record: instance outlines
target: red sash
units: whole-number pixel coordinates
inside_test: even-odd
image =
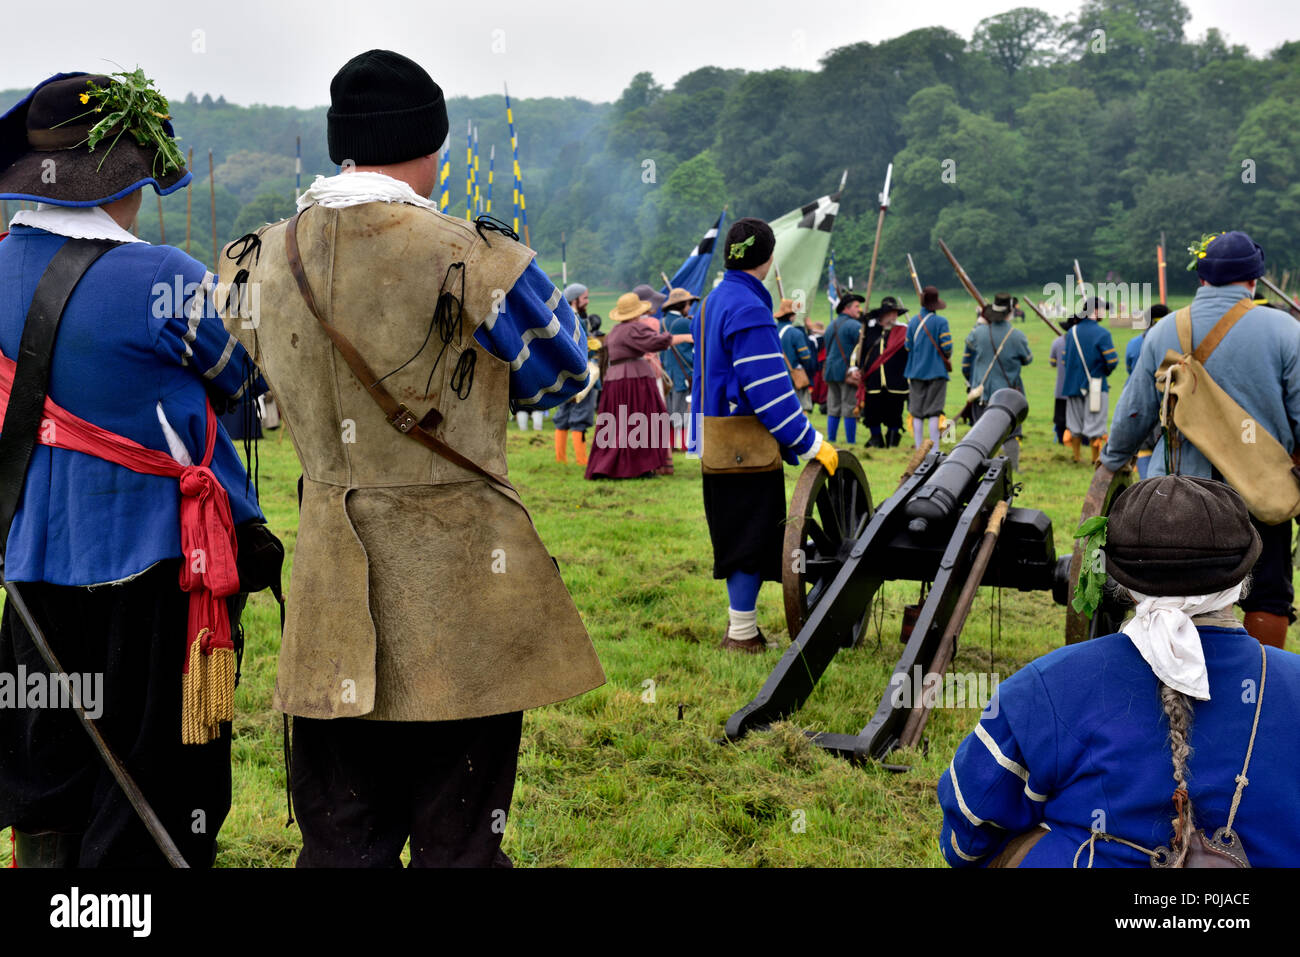
[[[903,348],[906,338],[906,328],[895,323],[887,332],[886,347],[880,356],[873,360],[864,377],[868,378],[872,375],[886,362]]]
[[[141,474],[177,478],[181,489],[180,534],[183,559],[179,579],[180,588],[190,594],[186,649],[199,640],[201,653],[206,656],[219,649],[233,649],[229,619],[223,599],[238,592],[237,548],[228,494],[210,469],[217,433],[217,418],[209,402],[207,406],[206,445],[202,464],[183,466],[164,452],[150,449],[71,414],[47,396],[38,437],[39,444],[88,454]],[[16,364],[0,353],[0,399],[7,410]],[[191,655],[187,649],[184,672],[189,673]],[[0,429],[5,413],[0,409]]]

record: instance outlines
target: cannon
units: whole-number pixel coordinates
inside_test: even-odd
[[[980,585],[1050,591],[1058,604],[1068,604],[1083,556],[1080,551],[1057,558],[1051,521],[1044,512],[1012,505],[1016,490],[1006,457],[994,455],[1028,413],[1026,398],[1014,389],[1001,389],[964,439],[948,453],[922,446],[893,495],[874,507],[863,468],[851,453],[843,452],[833,477],[818,462],[807,465],[796,486],[784,538],[784,602],[791,643],[756,696],[727,720],[726,738],[733,741],[797,713],[838,651],[859,643],[877,590],[888,580],[909,580],[929,584],[913,619],[903,624],[904,647],[891,676],[890,689],[913,680],[914,669],[941,678],[956,652],[957,640]],[[928,704],[885,693],[868,723],[857,733],[807,732],[814,744],[851,761],[883,760],[897,747],[918,745],[929,713]],[[1116,630],[1121,611],[1104,605],[1091,619],[1069,612],[1065,638],[1075,641]],[[1089,492],[1082,515],[1106,514],[1116,493],[1131,480],[1128,470]]]

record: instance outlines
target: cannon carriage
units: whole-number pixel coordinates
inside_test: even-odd
[[[1071,610],[1068,604],[1083,556],[1080,548],[1058,557],[1051,522],[1044,512],[1012,505],[1018,490],[1005,457],[994,455],[1028,413],[1023,394],[1005,388],[996,393],[978,422],[951,452],[923,448],[892,495],[876,506],[860,463],[845,452],[833,477],[816,461],[805,467],[794,492],[784,543],[784,602],[791,643],[756,696],[727,720],[726,735],[731,741],[793,715],[804,704],[837,652],[860,642],[875,595],[887,580],[927,583],[923,600],[903,624],[904,646],[892,673],[889,689],[911,680],[915,670],[940,679],[955,655],[958,638],[981,585],[1051,592],[1057,603],[1067,606],[1066,641],[1072,642],[1115,631],[1122,611],[1105,604],[1089,619]],[[883,693],[873,715],[858,733],[808,732],[814,744],[853,761],[884,760],[895,748],[919,744],[929,713],[928,704]],[[1082,517],[1107,513],[1116,494],[1132,480],[1127,469],[1110,482],[1098,476],[1085,501]]]

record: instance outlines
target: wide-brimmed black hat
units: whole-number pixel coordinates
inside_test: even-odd
[[[836,314],[842,313],[852,302],[864,303],[866,301],[864,297],[858,294],[851,292],[844,292],[840,297],[836,306]]]
[[[1140,481],[1119,494],[1110,511],[1104,550],[1107,573],[1122,586],[1149,596],[1202,595],[1224,590],[1241,582],[1251,570],[1261,551],[1261,539],[1252,524],[1245,502],[1235,490],[1223,483],[1195,477],[1168,475]]]
[[[901,315],[906,314],[909,310],[905,307],[894,297],[887,296],[882,299],[879,307],[868,312],[868,319],[878,319],[886,313],[892,312]]]
[[[937,287],[931,286],[927,286],[922,290],[921,299],[921,308],[936,311],[946,308],[946,304],[940,297]]]
[[[89,101],[83,99],[92,83],[102,89],[114,82],[109,76],[80,73],[58,74],[44,81],[0,118],[0,199],[22,200],[77,207],[98,206],[123,197],[149,184],[162,196],[186,186],[193,178],[183,164],[162,173],[163,164],[158,147],[140,145],[129,130],[119,135],[112,131],[91,151],[86,140],[89,132],[101,119]],[[166,136],[175,137],[170,121],[163,120],[161,126]]]

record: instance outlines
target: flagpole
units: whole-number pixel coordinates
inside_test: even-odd
[[[1157,249],[1158,273],[1158,281],[1160,300],[1161,305],[1166,304],[1166,271],[1165,248],[1165,236],[1162,231],[1160,243]]]
[[[465,217],[467,221],[472,221],[473,175],[472,132],[472,119],[467,124],[467,142],[466,155],[467,159],[466,180],[466,210]]]
[[[451,148],[449,133],[443,144],[440,178],[441,191],[439,201],[439,212],[446,213],[450,205],[450,195],[449,180],[451,164],[450,157]]]
[[[213,152],[210,147],[209,155],[210,201],[210,212],[212,236],[212,259],[214,272],[219,271],[217,227],[216,218],[215,191],[214,163]]]
[[[474,126],[473,137],[473,172],[474,194],[473,199],[475,215],[482,213],[481,206],[481,193],[479,175],[479,159],[478,128]]]
[[[188,255],[190,248],[192,211],[192,187],[193,183],[192,178],[190,182],[187,186],[187,215],[186,230],[185,251]],[[188,152],[187,169],[192,171],[193,161],[193,150],[191,146]]]
[[[562,265],[562,286],[567,286],[567,254],[565,233],[562,230],[561,239]]]
[[[489,167],[486,200],[486,214],[491,215],[492,209],[492,193],[494,178],[495,144],[490,147]]]
[[[301,136],[297,134],[296,140],[295,177],[295,203],[298,196],[301,195],[301,174],[302,170],[301,149]]]

